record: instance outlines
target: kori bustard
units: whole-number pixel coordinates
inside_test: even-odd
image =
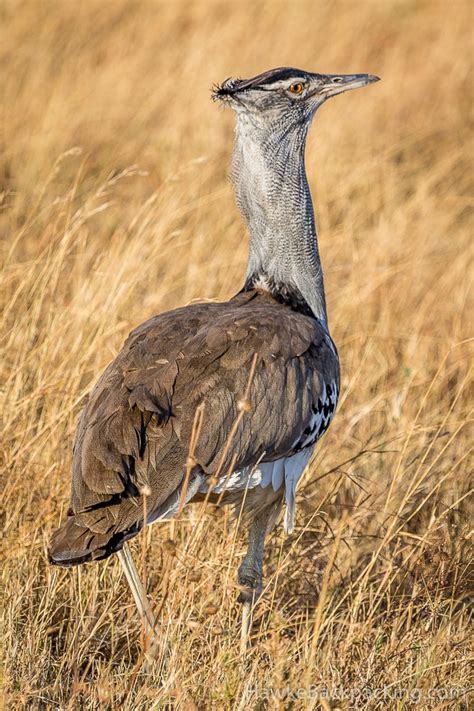
[[[71,503],[67,519],[52,537],[50,559],[53,564],[69,566],[102,559],[117,551],[140,612],[149,630],[155,623],[126,542],[146,524],[172,517],[184,504],[205,498],[239,509],[250,526],[248,549],[238,572],[243,608],[242,640],[246,640],[251,606],[261,592],[264,542],[283,505],[285,531],[292,532],[295,521],[295,490],[316,443],[328,428],[336,408],[340,386],[338,355],[328,327],[322,269],[317,244],[313,206],[305,171],[304,157],[307,132],[316,110],[330,97],[378,81],[372,74],[327,75],[280,67],[246,80],[228,79],[214,89],[214,98],[235,110],[237,117],[232,172],[237,202],[251,236],[247,272],[242,291],[225,303],[197,303],[150,318],[131,333],[119,354],[98,380],[80,417],[74,446]],[[202,416],[196,437],[196,411]]]

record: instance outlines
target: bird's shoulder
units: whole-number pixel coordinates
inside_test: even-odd
[[[240,293],[227,302],[193,304],[155,316],[132,331],[116,361],[118,368],[145,366],[154,362],[157,356],[183,359],[197,351],[214,356],[216,351],[227,351],[233,347],[257,348],[260,357],[289,358],[300,355],[313,346],[320,346],[327,343],[327,334],[320,321],[294,310],[279,302],[265,290],[254,289]]]
[[[134,329],[127,338],[121,351],[105,371],[90,395],[89,408],[99,412],[108,399],[126,398],[130,409],[136,406],[141,410],[164,415],[170,410],[173,396],[178,402],[184,399],[193,400],[192,394],[203,395],[209,387],[216,387],[219,377],[229,385],[229,380],[244,368],[246,372],[256,353],[258,360],[257,369],[281,369],[295,359],[305,363],[324,382],[338,379],[338,365],[337,352],[327,332],[318,320],[293,310],[280,303],[267,292],[257,289],[239,293],[227,302],[196,303],[155,316]]]

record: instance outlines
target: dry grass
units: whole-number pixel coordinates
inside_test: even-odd
[[[8,709],[313,708],[468,708],[469,594],[473,584],[469,526],[470,485],[469,316],[470,163],[468,118],[472,99],[470,4],[403,1],[226,3],[202,2],[15,2],[3,0],[0,58],[5,91],[1,164],[3,253],[1,390],[3,418],[2,464],[3,496],[4,684]],[[235,574],[245,543],[226,513],[209,510],[198,527],[199,510],[188,508],[176,522],[151,528],[147,562],[151,597],[164,625],[160,660],[148,674],[140,666],[140,626],[117,560],[69,571],[50,568],[46,559],[47,540],[66,507],[74,426],[84,396],[105,364],[116,354],[129,330],[152,314],[200,298],[227,298],[239,289],[245,265],[247,240],[226,180],[234,118],[209,102],[211,83],[236,73],[245,76],[285,63],[330,72],[369,71],[384,78],[378,85],[337,98],[323,108],[312,130],[307,163],[316,203],[331,323],[344,368],[340,409],[300,488],[297,532],[286,540],[279,527],[272,536],[266,560],[266,590],[255,616],[252,647],[244,664],[238,660],[239,609],[236,604]],[[385,690],[385,701],[318,698],[315,689],[295,700],[288,691],[319,684],[356,694],[361,687]],[[270,686],[277,695],[263,701]]]

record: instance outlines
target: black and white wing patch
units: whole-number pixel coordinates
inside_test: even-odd
[[[315,444],[324,434],[328,429],[336,409],[339,393],[339,389],[335,380],[331,383],[323,383],[321,394],[312,409],[312,417],[310,422],[297,442],[294,447],[295,451],[302,449]]]

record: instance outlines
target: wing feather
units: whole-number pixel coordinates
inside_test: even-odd
[[[149,510],[158,510],[178,488],[184,475],[196,410],[200,406],[204,412],[201,432],[194,454],[197,468],[206,476],[214,474],[225,452],[229,433],[239,417],[238,403],[246,391],[255,353],[257,361],[249,393],[250,411],[242,416],[224,461],[224,471],[233,464],[239,471],[263,461],[262,477],[269,477],[274,489],[292,475],[274,461],[295,453],[295,445],[314,420],[314,408],[324,382],[339,381],[337,358],[327,342],[327,335],[316,320],[293,311],[264,292],[247,292],[223,304],[196,304],[154,317],[133,331],[116,359],[106,370],[92,392],[78,425],[73,464],[72,506],[80,525],[113,536],[119,531],[135,530],[142,517],[141,493],[145,487],[152,492],[148,501]],[[265,462],[274,462],[267,472]]]

